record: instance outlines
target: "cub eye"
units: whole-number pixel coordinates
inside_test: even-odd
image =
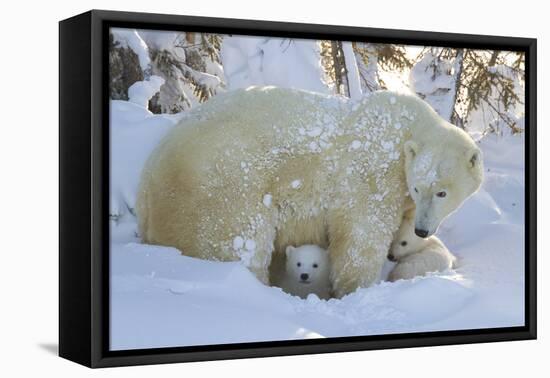
[[[418,189],[415,187],[414,186],[414,190],[417,194],[418,193]]]
[[[314,267],[312,268],[318,268],[318,264],[316,263],[315,262],[312,266]]]
[[[438,197],[442,198],[446,197],[446,192],[444,191],[439,191],[441,192],[437,192],[436,195]]]
[[[300,261],[299,263],[298,261],[297,266],[300,267],[301,265]]]
[[[407,241],[403,241],[399,244],[401,244],[401,246],[406,246],[407,245]]]

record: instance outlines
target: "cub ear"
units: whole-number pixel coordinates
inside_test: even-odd
[[[472,148],[474,149],[470,149],[467,153],[468,161],[468,167],[471,168],[475,168],[475,167],[480,165],[481,163],[481,151],[477,148]]]
[[[286,248],[285,253],[287,258],[289,258],[290,253],[292,253],[295,249],[295,247],[291,245],[288,245]]]
[[[416,210],[415,206],[412,206],[405,211],[403,217],[403,222],[409,221],[413,221],[415,217],[415,210]]]
[[[410,141],[405,142],[404,147],[405,156],[407,164],[408,162],[409,164],[412,160],[417,154],[418,150],[418,146],[416,142],[410,140]]]

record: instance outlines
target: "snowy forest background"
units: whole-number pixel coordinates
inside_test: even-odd
[[[363,94],[382,89],[413,92],[431,104],[442,117],[471,132],[504,134],[522,132],[524,125],[523,118],[524,68],[525,58],[523,53],[516,52],[409,46],[360,42],[322,41],[193,33],[125,30],[115,29],[110,35],[110,97],[115,100],[129,100],[128,89],[135,83],[156,76],[165,80],[159,91],[149,102],[148,107],[152,113],[178,113],[194,107],[219,93],[252,85],[270,85],[299,88],[317,92],[357,98]]]
[[[320,40],[280,39],[282,38],[121,29],[111,29],[109,50],[111,155],[110,206],[111,234],[111,349],[124,349],[377,334],[524,325],[524,231],[525,56],[517,52]],[[384,276],[391,267],[389,261],[378,284],[355,292],[339,300],[322,301],[314,296],[304,300],[288,295],[277,288],[262,286],[241,264],[203,261],[183,256],[176,249],[140,244],[134,209],[138,182],[144,162],[162,137],[192,110],[215,95],[251,85],[271,85],[303,89],[357,100],[370,92],[382,89],[413,93],[424,99],[444,118],[464,129],[478,142],[484,153],[485,180],[481,189],[440,226],[438,235],[458,258],[458,268],[451,271],[396,283],[384,282]]]

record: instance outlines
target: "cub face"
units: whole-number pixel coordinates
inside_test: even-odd
[[[415,234],[414,217],[414,211],[410,211],[405,216],[398,231],[396,232],[388,253],[388,259],[391,261],[397,261],[410,254],[420,251],[428,242],[427,240],[419,237]]]
[[[415,204],[416,210],[414,221],[415,234],[420,237],[426,238],[435,234],[441,222],[462,204],[464,200],[477,191],[481,184],[483,176],[482,152],[467,135],[455,135],[463,131],[458,129],[450,134],[459,139],[455,145],[441,141],[431,148],[422,148],[413,141],[408,141],[404,144],[406,177],[409,193]]]
[[[289,246],[286,249],[286,272],[292,279],[301,284],[308,285],[315,283],[327,276],[329,264],[327,251],[315,245],[304,245],[299,247]]]

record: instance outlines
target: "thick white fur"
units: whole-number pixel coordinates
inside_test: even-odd
[[[397,264],[390,273],[388,279],[390,281],[395,281],[401,279],[409,279],[419,276],[423,276],[428,273],[444,271],[453,268],[456,262],[456,258],[447,248],[439,238],[433,236],[423,239],[415,235],[414,226],[414,209],[407,212],[399,229],[396,234],[388,255],[389,259],[393,261],[397,261]]]
[[[329,275],[330,269],[328,253],[326,250],[314,245],[306,245],[298,247],[288,246],[286,249],[286,268],[281,279],[280,286],[285,292],[305,299],[310,294],[315,294],[322,299],[329,299],[331,290]],[[302,277],[304,274],[308,276],[304,280]]]
[[[465,132],[443,120],[423,101],[417,97],[387,92],[377,92],[354,104],[341,99],[295,90],[269,87],[240,90],[217,96],[195,110],[169,133],[152,154],[143,172],[137,203],[140,232],[144,242],[176,247],[186,255],[221,261],[241,260],[263,283],[268,283],[272,253],[283,254],[287,245],[315,244],[328,249],[331,263],[331,280],[335,296],[340,297],[360,287],[367,287],[378,279],[392,239],[402,220],[409,191],[416,187],[413,197],[417,207],[417,224],[432,234],[443,218],[456,208],[480,186],[483,171],[479,149]],[[448,193],[445,199],[436,203],[429,198],[443,187]]]

